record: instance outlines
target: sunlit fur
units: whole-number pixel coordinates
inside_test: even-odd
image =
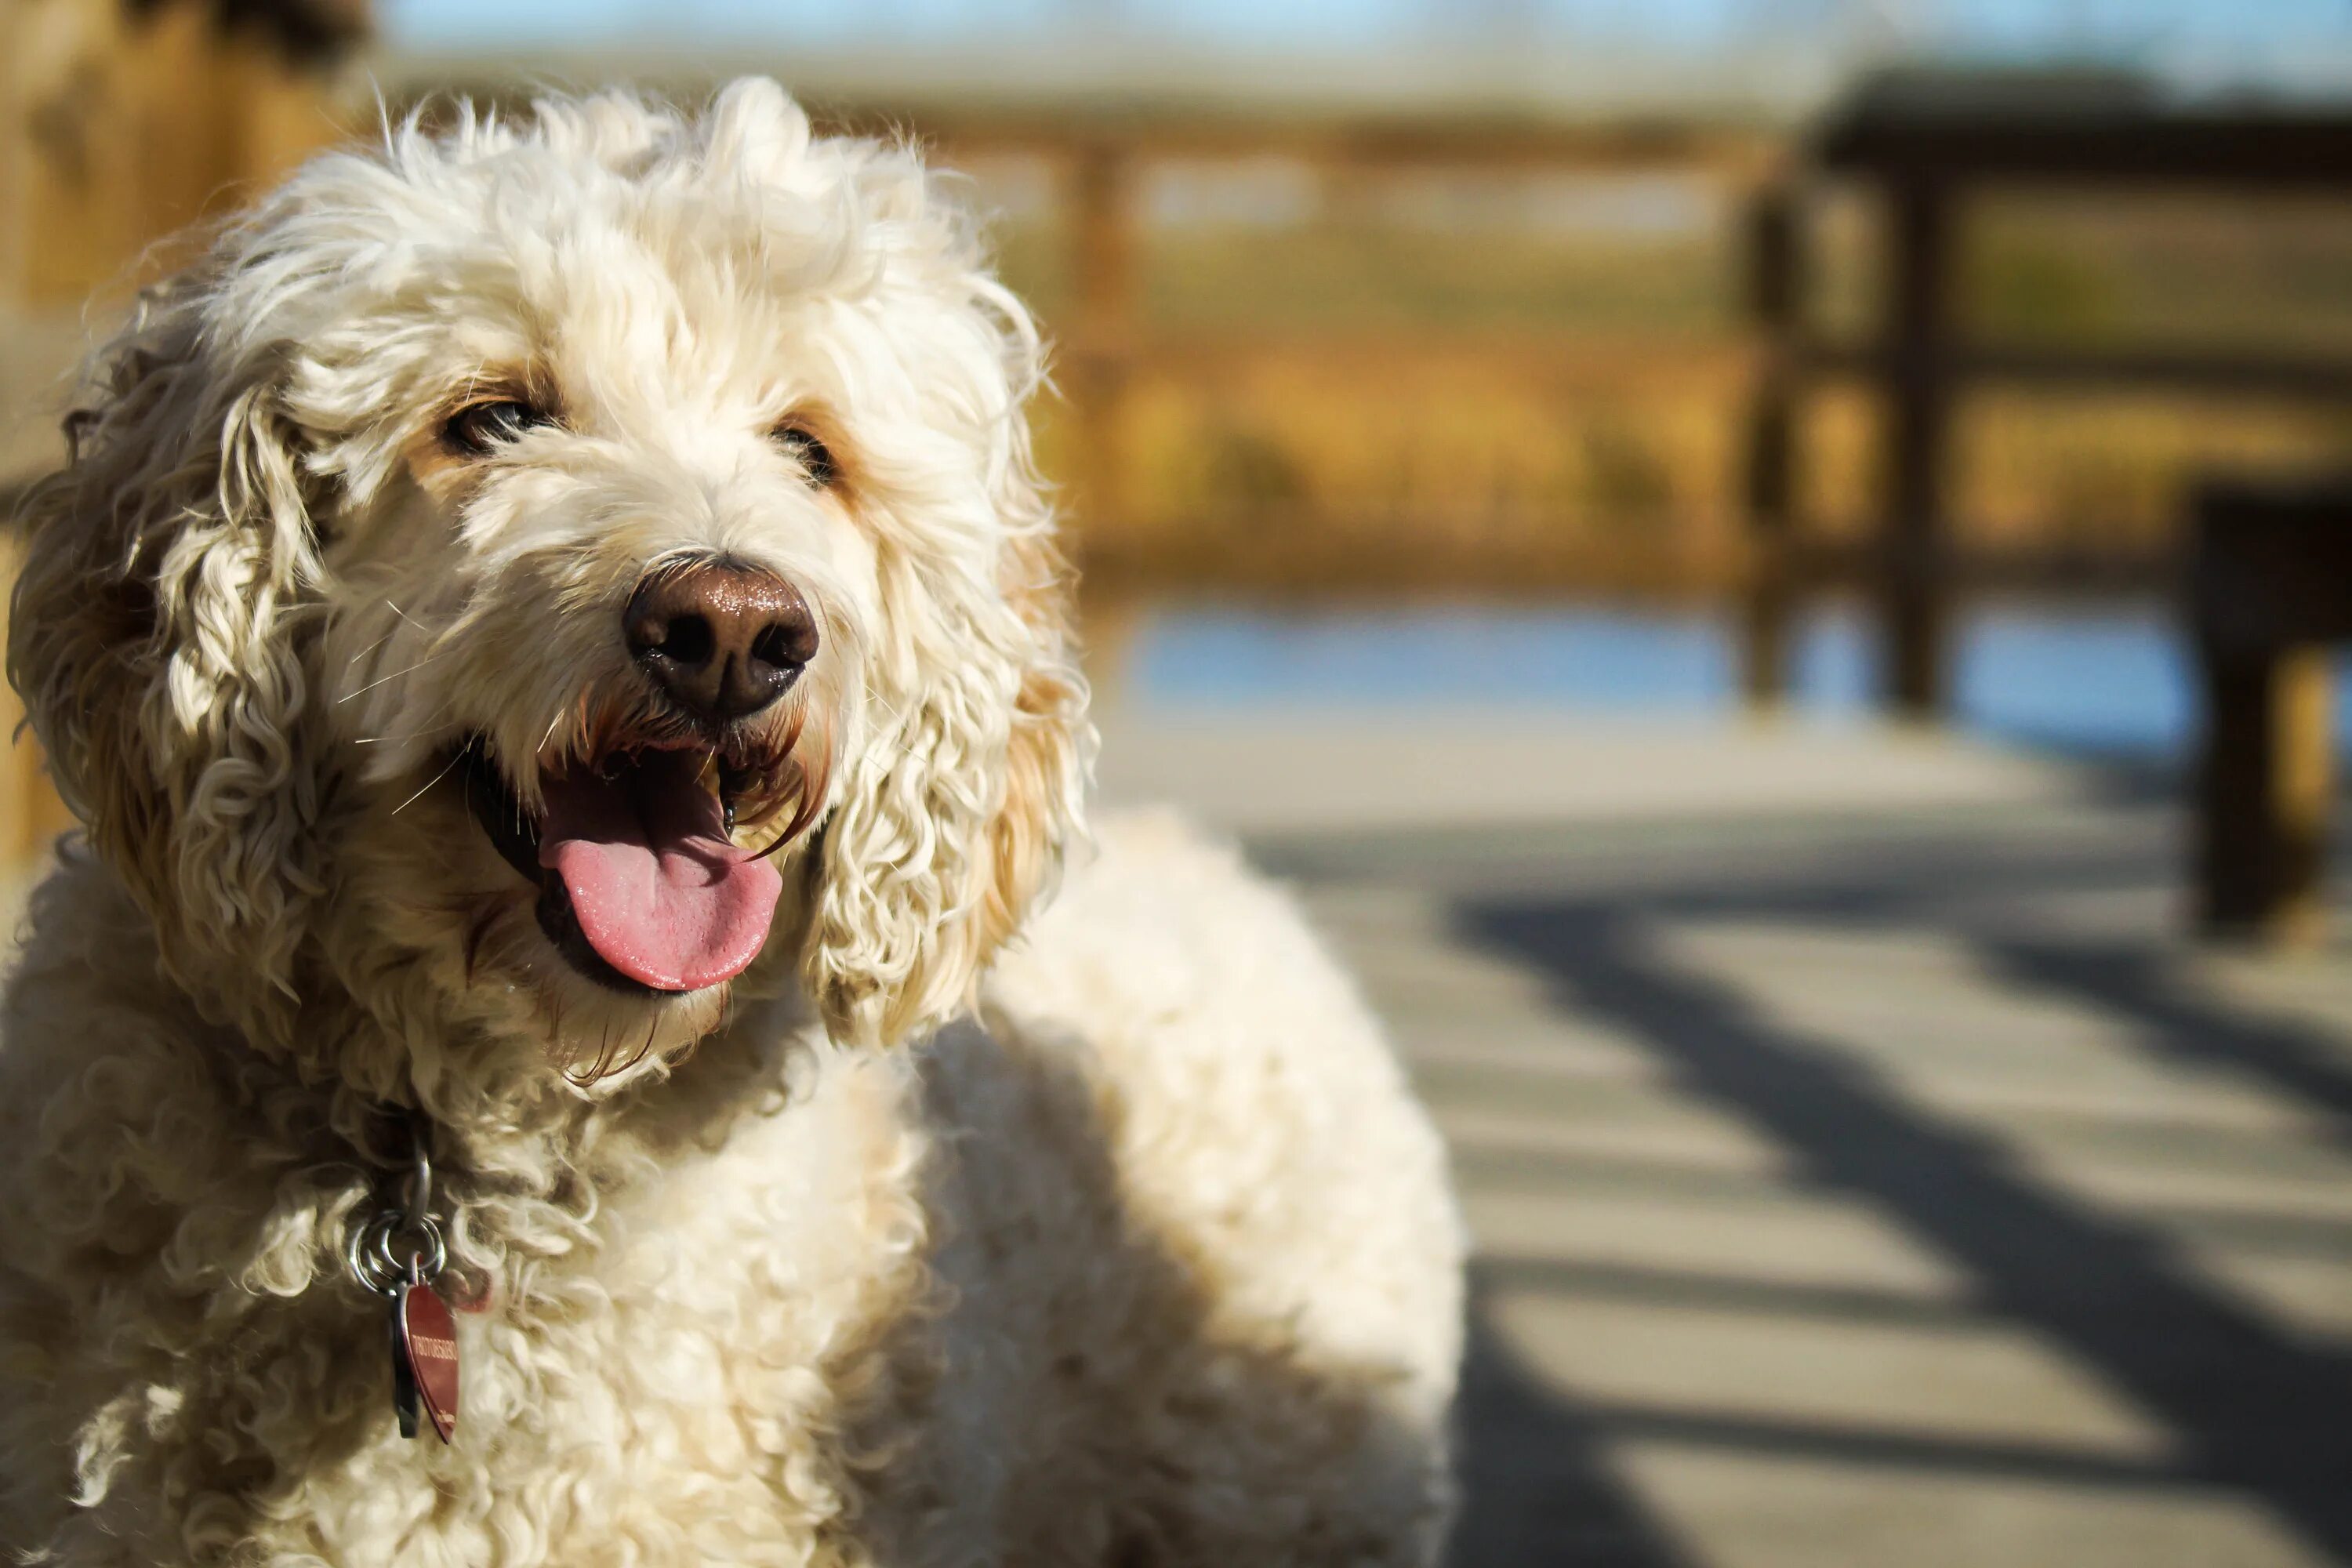
[[[1115,824],[1042,916],[1078,826],[1090,736],[1049,504],[1031,467],[1024,408],[1041,378],[1039,340],[949,192],[904,145],[819,137],[777,87],[747,80],[692,117],[616,95],[544,103],[520,122],[471,115],[311,163],[143,304],[94,362],[68,468],[31,495],[9,667],[85,835],[37,896],[0,1054],[0,1548],[64,1565],[1421,1563],[1444,1516],[1443,1424],[1456,1349],[1460,1247],[1436,1142],[1365,1013],[1282,898],[1172,824]],[[532,888],[498,856],[468,809],[452,760],[475,737],[528,812],[551,773],[676,726],[628,656],[620,610],[646,574],[712,552],[786,579],[815,611],[820,650],[788,697],[732,742],[757,774],[739,831],[775,841],[786,890],[766,948],[737,982],[688,994],[625,994],[583,977],[540,932]],[[466,1393],[456,1447],[394,1435],[381,1313],[339,1261],[352,1221],[395,1189],[410,1124],[428,1127],[453,1238]],[[444,437],[454,411],[496,395],[529,398],[553,420],[484,454]],[[788,420],[822,437],[839,470],[821,484],[774,434]]]

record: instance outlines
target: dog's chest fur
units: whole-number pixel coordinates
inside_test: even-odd
[[[970,1538],[994,1489],[933,1479],[938,1405],[994,1406],[971,1387],[943,1402],[940,1339],[948,1301],[934,1257],[961,1202],[942,1186],[914,1062],[807,1049],[796,1092],[690,1130],[607,1122],[593,1161],[625,1176],[594,1193],[494,1200],[470,1217],[499,1261],[485,1309],[459,1314],[463,1413],[454,1446],[394,1435],[383,1314],[336,1263],[354,1174],[273,1147],[272,1107],[232,1104],[204,1042],[161,989],[94,992],[74,948],[121,936],[79,921],[45,933],[12,990],[0,1163],[43,1163],[37,1180],[11,1182],[7,1234],[24,1242],[0,1261],[0,1447],[47,1459],[0,1479],[0,1539],[80,1563],[856,1563],[945,1531]],[[976,1360],[958,1375],[984,1381],[1005,1371]],[[37,1021],[71,1017],[70,1036]]]
[[[577,1257],[509,1266],[488,1310],[462,1324],[468,1425],[455,1447],[378,1443],[370,1458],[394,1484],[430,1497],[445,1526],[462,1537],[464,1518],[522,1489],[551,1488],[578,1500],[567,1516],[548,1518],[551,1561],[605,1561],[625,1541],[653,1560],[775,1562],[860,1560],[845,1516],[869,1513],[877,1476],[864,1445],[914,1424],[933,1400],[938,1289],[929,1262],[924,1132],[908,1113],[908,1075],[895,1063],[834,1058],[818,1073],[804,1100],[773,1115],[744,1118],[719,1148],[666,1152],[658,1173],[625,1189],[591,1220]]]

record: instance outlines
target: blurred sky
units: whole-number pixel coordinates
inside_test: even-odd
[[[1453,36],[1531,32],[1656,48],[1735,49],[1759,35],[1876,35],[1931,48],[2004,56],[2095,55],[2124,58],[2185,47],[2264,53],[2339,43],[2352,36],[2352,0],[868,0],[851,5],[836,0],[383,0],[380,13],[394,42],[432,47],[473,44],[558,44],[646,37],[858,43],[1082,29],[1346,49],[1408,42],[1438,30]]]
[[[385,37],[393,48],[422,54],[747,49],[926,53],[972,43],[1114,55],[1155,44],[1215,53],[1410,58],[1417,51],[1493,56],[1519,73],[1545,60],[1589,72],[1596,57],[1639,58],[1669,69],[1686,62],[1690,92],[1722,94],[1727,68],[1814,76],[1900,58],[2132,65],[2193,89],[2352,93],[2352,0],[380,0]]]

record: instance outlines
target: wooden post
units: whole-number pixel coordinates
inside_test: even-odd
[[[2306,647],[2269,652],[2226,651],[2207,646],[2201,660],[2208,728],[2200,773],[2197,877],[2200,923],[2210,933],[2292,942],[2310,941],[2319,931],[2327,808],[2333,783],[2330,736],[2331,675],[2324,649]]]
[[[1799,209],[1794,189],[1777,181],[1756,192],[1748,213],[1748,308],[1761,343],[1748,432],[1746,486],[1750,546],[1741,631],[1741,672],[1744,694],[1752,707],[1769,707],[1785,696],[1788,630],[1794,592],[1790,557],[1795,501],[1799,367],[1795,361],[1805,290]]]
[[[1087,529],[1115,528],[1124,523],[1128,497],[1122,408],[1134,346],[1137,315],[1134,217],[1131,197],[1133,159],[1125,146],[1097,142],[1080,150],[1071,173],[1070,202],[1074,229],[1076,301],[1074,367],[1071,388],[1077,431],[1079,476]]]
[[[27,90],[31,84],[27,58],[33,49],[31,7],[21,3],[0,6],[0,321],[17,313],[24,303],[26,259],[30,247],[25,221],[28,215],[27,194],[33,155],[27,128]]]
[[[1943,645],[1947,615],[1944,485],[1949,407],[1948,361],[1950,191],[1930,180],[1890,186],[1884,494],[1886,507],[1880,583],[1886,700],[1899,717],[1934,718],[1944,702]]]
[[[17,304],[37,307],[75,307],[119,268],[139,241],[125,193],[138,186],[137,144],[130,110],[118,97],[129,28],[121,5],[107,0],[68,0],[57,5],[17,5],[16,54],[5,67],[18,79],[13,92],[18,117],[5,133],[21,141],[8,221],[20,228],[14,274]]]
[[[221,29],[213,5],[180,0],[135,17],[120,0],[56,0],[48,5],[8,6],[0,33],[11,54],[0,62],[11,119],[0,131],[9,146],[0,163],[11,237],[5,282],[16,306],[78,309],[96,291],[121,291],[181,258],[141,255],[142,248],[266,187],[339,133],[318,65],[291,60],[250,29]]]
[[[2187,599],[2205,703],[2194,842],[2197,919],[2212,934],[2302,942],[2315,935],[2321,923],[2327,814],[2333,793],[2329,647],[2352,639],[2352,485],[2324,479],[2298,484],[2273,481],[2210,483],[2200,490],[2192,512]]]

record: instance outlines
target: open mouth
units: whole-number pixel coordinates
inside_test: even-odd
[[[775,797],[806,794],[788,760],[769,767],[735,766],[707,747],[657,745],[618,747],[541,777],[542,814],[532,815],[513,791],[482,738],[476,736],[460,754],[468,803],[486,836],[509,865],[540,889],[536,918],[551,942],[582,974],[616,990],[635,994],[694,992],[731,980],[751,964],[766,941],[783,879],[767,854],[804,826],[805,801],[763,850],[736,843],[738,823],[756,830],[782,814]]]

